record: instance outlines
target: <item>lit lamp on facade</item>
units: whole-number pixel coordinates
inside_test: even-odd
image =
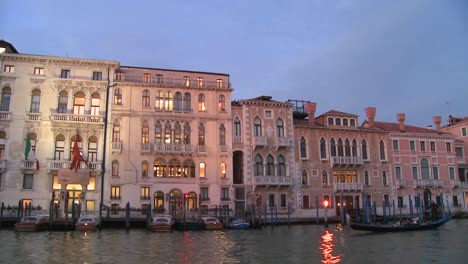
[[[329,203],[329,201],[328,200],[324,200],[323,204],[325,209],[324,225],[326,227],[328,227],[328,219],[327,214]]]

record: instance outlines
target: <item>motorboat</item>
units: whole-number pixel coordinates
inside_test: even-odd
[[[420,222],[417,218],[407,221],[391,223],[384,224],[372,223],[368,224],[351,222],[350,227],[355,230],[367,231],[380,232],[392,232],[413,231],[417,231],[424,230],[435,229],[441,226],[451,219],[451,216],[445,216],[435,221],[429,222]]]
[[[21,219],[21,221],[15,224],[15,230],[18,231],[38,231],[47,230],[49,226],[49,216],[45,215],[40,215],[36,216],[26,216]]]
[[[148,224],[148,228],[153,231],[171,231],[173,227],[174,223],[174,222],[171,215],[157,215],[153,217],[151,222]]]
[[[94,216],[81,216],[77,221],[75,225],[75,230],[78,231],[96,231],[98,227],[98,222],[96,217]]]
[[[205,230],[218,230],[223,229],[223,225],[221,221],[218,218],[210,216],[205,216],[207,217],[202,217],[202,222],[204,226]]]
[[[248,229],[250,228],[250,224],[248,220],[247,222],[245,219],[237,217],[230,217],[228,220],[227,224],[224,226],[228,229]]]

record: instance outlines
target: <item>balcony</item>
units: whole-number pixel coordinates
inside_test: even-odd
[[[363,165],[363,161],[361,157],[352,157],[346,156],[348,157],[340,156],[332,156],[330,160],[332,169],[333,168],[352,168],[359,167]]]
[[[50,170],[55,170],[66,169],[70,168],[71,161],[55,160],[51,160],[47,161],[47,168],[50,172]],[[85,162],[81,162],[80,165],[79,169],[89,169],[95,171],[102,171],[102,162],[98,161],[95,161],[91,162],[87,162],[87,165]]]
[[[6,169],[6,165],[7,161],[5,160],[0,160],[0,172],[4,172]]]
[[[223,154],[226,154],[228,151],[228,147],[226,146],[219,146],[219,152]]]
[[[461,185],[461,184],[460,180],[457,180],[453,179],[452,181],[451,179],[451,184],[452,188],[460,187]]]
[[[276,137],[276,144],[277,148],[281,148],[282,147],[286,148],[290,146],[289,141],[289,139],[284,137]]]
[[[156,153],[174,153],[189,154],[193,153],[193,145],[173,144],[155,143],[154,146],[153,152]]]
[[[1,111],[0,112],[0,121],[11,121],[12,119],[12,114],[11,112]]]
[[[198,145],[198,154],[206,154],[207,152],[207,147],[204,145]]]
[[[122,141],[115,141],[117,142],[112,142],[112,153],[121,153],[122,149]]]
[[[418,188],[435,187],[433,188],[439,187],[443,187],[443,182],[442,180],[428,179],[415,179],[417,180],[413,180],[414,186],[414,188]]]
[[[27,112],[26,115],[26,121],[41,121],[41,117],[42,113],[35,113]]]
[[[253,141],[254,139],[253,145],[254,150],[257,147],[263,147],[267,146],[267,137],[265,136],[254,136]]]
[[[405,180],[401,179],[400,180],[396,180],[396,187],[399,188],[406,188],[407,185]]]
[[[464,181],[460,181],[460,187],[464,189],[468,189],[468,182]]]
[[[156,85],[162,87],[167,87],[190,88],[223,88],[225,89],[230,88],[230,83],[227,83],[215,81],[211,81],[201,80],[203,81],[195,80],[191,80],[172,78],[165,78],[160,76],[156,76],[146,77],[142,75],[123,75],[115,74],[115,82],[122,82],[145,83],[151,85]]]
[[[362,191],[363,189],[363,184],[358,182],[346,182],[344,183],[334,183],[334,191]]]
[[[293,180],[292,177],[286,176],[254,176],[255,180],[257,186],[288,186],[293,184]]]
[[[95,124],[103,125],[104,123],[104,116],[100,115],[84,115],[68,114],[56,113],[52,113],[50,117],[51,121],[56,122],[80,123],[84,123]]]
[[[150,153],[151,151],[151,145],[148,143],[142,143],[141,146],[141,153]]]
[[[21,160],[20,163],[20,170],[35,170],[38,168],[36,167],[37,161],[35,160]]]

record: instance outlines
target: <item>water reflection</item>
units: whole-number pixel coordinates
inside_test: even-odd
[[[341,259],[338,255],[333,255],[333,250],[335,246],[334,241],[334,234],[329,232],[328,230],[325,230],[321,237],[320,249],[324,258],[320,262],[327,264],[338,263],[342,260]]]

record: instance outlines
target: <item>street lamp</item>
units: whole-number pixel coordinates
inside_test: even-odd
[[[105,113],[104,120],[104,129],[103,150],[102,168],[101,179],[101,193],[100,197],[99,214],[100,221],[102,221],[102,210],[104,198],[104,181],[106,168],[105,165],[106,161],[107,141],[107,132],[108,120],[109,100],[110,88],[116,86],[117,84],[118,83],[110,84],[110,69],[108,68],[107,76],[106,97]]]

